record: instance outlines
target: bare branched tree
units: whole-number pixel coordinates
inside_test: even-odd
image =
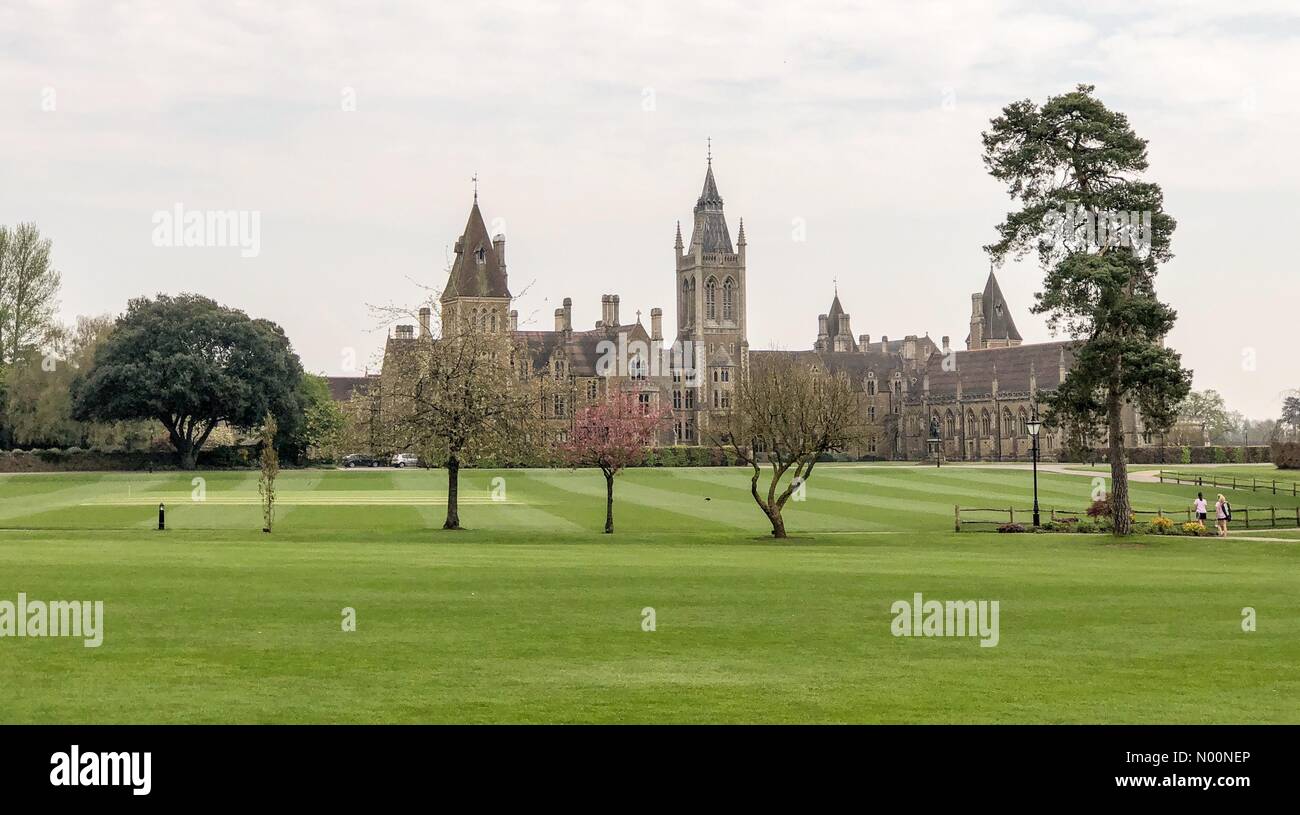
[[[770,352],[751,355],[748,373],[736,387],[732,407],[711,434],[714,445],[732,450],[740,461],[752,467],[751,494],[771,524],[774,538],[787,538],[782,512],[793,493],[809,480],[820,455],[844,450],[857,442],[861,434],[858,401],[847,378],[816,369],[816,362],[795,354]],[[764,463],[770,467],[770,480],[765,491],[759,491]]]

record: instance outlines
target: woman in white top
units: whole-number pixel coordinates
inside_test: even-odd
[[[1230,511],[1228,502],[1224,495],[1218,494],[1216,502],[1216,514],[1219,536],[1227,538],[1228,534],[1228,524],[1230,517]]]

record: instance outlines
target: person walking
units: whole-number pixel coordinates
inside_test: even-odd
[[[1194,503],[1194,509],[1197,519],[1204,524],[1207,520],[1208,509],[1206,500],[1201,492],[1198,492],[1198,496]]]
[[[1226,497],[1222,494],[1218,494],[1216,502],[1216,517],[1218,529],[1218,536],[1226,538],[1228,535],[1228,525],[1231,519],[1231,507]]]

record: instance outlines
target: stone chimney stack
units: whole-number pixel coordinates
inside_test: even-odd
[[[419,310],[419,323],[420,337],[429,337],[431,332],[430,328],[431,318],[431,309],[428,307],[421,307]]]
[[[567,297],[562,302],[562,309],[564,322],[563,331],[568,332],[572,332],[572,299]]]
[[[662,341],[663,337],[662,332],[662,308],[655,307],[651,309],[651,339]]]
[[[613,309],[612,296],[607,294],[601,296],[601,325],[606,327],[614,325],[612,314]]]
[[[981,293],[972,293],[972,308],[970,324],[970,333],[968,341],[968,351],[984,347],[984,327],[983,298]]]
[[[658,375],[664,373],[665,363],[663,351],[662,320],[662,308],[655,307],[651,309],[651,357],[650,362],[652,375]]]
[[[870,338],[868,334],[859,335],[859,350],[865,354],[868,350],[869,342]]]
[[[846,314],[841,314],[838,318],[837,334],[848,337],[850,333],[850,316]]]
[[[916,335],[907,335],[904,340],[903,353],[903,359],[907,361],[916,361],[918,342]]]
[[[415,327],[411,325],[407,324],[405,325],[397,325],[395,333],[396,338],[401,339],[410,339],[414,338]]]
[[[946,356],[950,351],[950,337],[946,335],[942,337],[942,351]]]
[[[492,237],[493,246],[499,262],[504,270],[506,264],[504,247],[505,241],[505,236],[501,232]]]
[[[556,308],[554,314],[555,321],[554,324],[554,330],[557,332],[563,332],[565,329],[566,314],[564,308]]]
[[[620,324],[619,319],[619,310],[620,296],[616,294],[611,296],[611,319],[610,324],[616,326]]]

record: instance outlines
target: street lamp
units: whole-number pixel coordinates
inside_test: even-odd
[[[935,458],[936,468],[941,466],[940,446],[941,444],[939,424],[937,417],[932,417],[930,429],[930,437],[927,441],[931,451]]]
[[[1033,483],[1034,494],[1033,517],[1033,524],[1035,528],[1040,527],[1040,512],[1038,496],[1037,469],[1037,463],[1039,455],[1039,434],[1042,427],[1035,408],[1032,418],[1026,423],[1027,429],[1032,441]]]

